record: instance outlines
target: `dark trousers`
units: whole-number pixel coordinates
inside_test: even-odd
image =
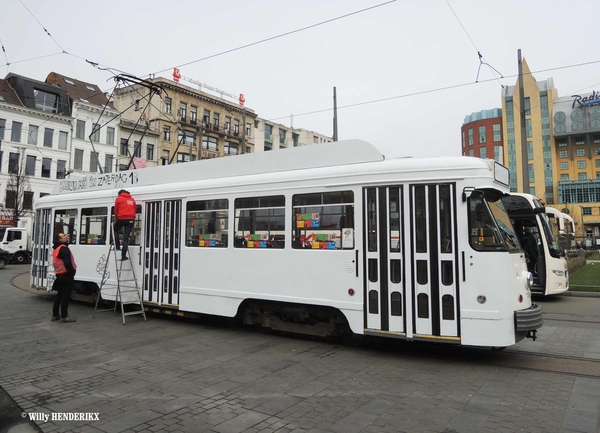
[[[60,309],[60,317],[64,318],[68,317],[68,307],[72,292],[74,288],[74,280],[72,277],[65,274],[64,276],[58,275],[53,285],[53,289],[57,292],[54,302],[53,307],[53,316],[59,316],[59,307]]]
[[[123,258],[127,256],[128,249],[129,243],[129,238],[133,228],[134,224],[134,220],[117,220],[114,225],[114,237],[116,245],[116,249],[120,251],[119,234],[120,230],[124,227],[123,241],[122,256]]]

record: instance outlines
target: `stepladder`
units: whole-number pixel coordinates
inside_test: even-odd
[[[93,319],[97,312],[103,312],[112,311],[115,316],[118,304],[120,308],[123,325],[126,325],[126,316],[142,315],[145,322],[147,319],[136,276],[133,262],[129,253],[127,258],[123,260],[118,256],[115,243],[110,243],[108,252],[104,260],[100,259],[97,271],[102,275],[96,299]],[[113,308],[105,309],[98,309],[99,300],[104,294],[108,298],[114,296],[115,302]],[[111,262],[114,262],[114,272],[112,279],[111,274],[112,267]],[[114,234],[114,223],[110,226]]]

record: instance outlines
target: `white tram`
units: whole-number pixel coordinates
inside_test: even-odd
[[[107,240],[114,200],[119,189],[128,189],[140,207],[130,248],[145,305],[152,310],[162,308],[178,315],[188,312],[237,317],[248,323],[285,331],[317,335],[355,336],[359,334],[505,348],[534,333],[542,324],[541,307],[531,302],[531,279],[522,250],[501,201],[509,183],[508,169],[493,161],[466,157],[385,159],[375,148],[360,140],[340,142],[87,177],[79,180],[60,180],[53,194],[37,201],[31,287],[47,287],[52,237],[61,230],[70,234],[72,250],[77,261],[76,296],[94,298],[101,279],[102,261],[108,250]],[[115,299],[103,291],[103,298]]]
[[[539,199],[533,195],[521,193],[512,193],[502,199],[515,229],[524,246],[528,268],[533,276],[533,283],[531,289],[534,294],[547,295],[554,295],[562,293],[569,289],[569,282],[568,267],[564,252],[565,248],[560,248],[559,239],[556,235],[557,230],[555,227],[557,223],[565,215],[553,208],[543,206]],[[532,231],[538,239],[537,246],[534,251],[526,246],[527,242],[524,238],[526,230]]]

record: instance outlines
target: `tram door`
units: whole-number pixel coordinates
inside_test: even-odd
[[[456,205],[454,184],[428,184],[426,185],[411,185],[409,205],[410,221],[410,234],[411,270],[412,326],[413,336],[436,337],[459,340],[458,299],[458,264],[456,246]]]
[[[144,242],[143,263],[143,301],[160,305],[171,306],[178,306],[179,300],[181,229],[181,200],[166,200],[162,201],[147,202],[145,206]]]
[[[405,306],[405,292],[406,288],[404,266],[405,261],[404,242],[404,228],[402,210],[403,187],[364,188],[365,230],[366,236],[364,248],[365,254],[365,321],[367,330],[405,334],[406,321]]]
[[[407,189],[400,186],[364,188],[365,228],[365,320],[367,331],[394,333],[411,337],[458,339],[457,266],[454,185],[450,184],[410,185]]]

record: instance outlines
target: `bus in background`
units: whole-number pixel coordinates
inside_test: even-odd
[[[511,220],[526,255],[528,269],[533,275],[532,293],[543,295],[555,295],[567,291],[569,287],[568,269],[564,251],[560,246],[556,234],[555,223],[551,222],[556,219],[556,215],[562,214],[555,209],[544,207],[539,199],[531,194],[517,193],[511,193],[502,199],[506,210]]]
[[[191,313],[236,317],[245,324],[281,331],[319,336],[337,336],[352,340],[372,336],[486,347],[507,347],[526,337],[533,337],[543,323],[541,307],[531,301],[531,279],[519,241],[501,200],[509,192],[509,170],[492,160],[464,157],[387,158],[365,141],[350,140],[302,147],[120,172],[59,181],[53,194],[36,201],[36,236],[30,283],[36,288],[47,288],[51,273],[50,240],[60,231],[68,233],[78,266],[75,284],[76,295],[95,301],[106,261],[112,204],[119,189],[127,188],[140,206],[130,252],[145,307],[180,315]],[[109,263],[108,286],[116,286],[114,263]],[[108,301],[115,301],[114,291],[103,291],[100,295]]]

